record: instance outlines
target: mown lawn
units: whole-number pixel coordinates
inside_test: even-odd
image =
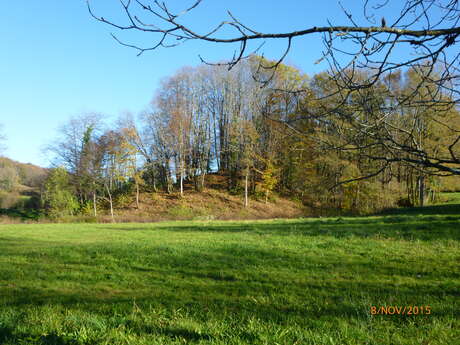
[[[443,215],[390,215],[378,217],[310,219],[240,222],[181,222],[150,224],[100,224],[0,225],[0,344],[348,344],[458,344],[460,337],[459,305],[460,277],[460,205],[448,205]],[[430,315],[371,315],[371,306],[427,306],[432,309]]]

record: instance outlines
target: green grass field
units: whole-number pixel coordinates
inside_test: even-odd
[[[340,344],[459,344],[460,238],[460,206],[449,203],[437,213],[428,207],[428,214],[417,212],[376,217],[307,219],[240,222],[178,222],[151,224],[74,224],[0,225],[0,344]],[[424,315],[371,315],[371,306],[424,306]]]

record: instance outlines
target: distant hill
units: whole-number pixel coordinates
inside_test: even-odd
[[[0,208],[6,208],[15,207],[20,202],[25,202],[27,198],[23,197],[32,197],[38,195],[40,186],[46,177],[47,173],[47,169],[28,163],[21,163],[5,157],[0,157]]]
[[[32,188],[40,186],[47,174],[48,169],[37,166],[30,163],[22,163],[11,159],[6,157],[0,157],[0,179],[4,178],[9,175],[14,178],[13,170],[16,174],[17,181],[19,185],[27,186]]]

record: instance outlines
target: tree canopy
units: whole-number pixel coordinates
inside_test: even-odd
[[[250,42],[255,41],[265,42],[276,39],[286,41],[286,51],[276,60],[259,59],[257,68],[253,69],[253,77],[266,86],[273,87],[270,83],[284,61],[296,39],[321,33],[325,49],[318,61],[327,61],[329,68],[323,78],[330,86],[318,93],[302,87],[288,88],[280,86],[281,91],[307,94],[310,98],[315,97],[319,105],[321,99],[328,98],[334,107],[321,108],[323,117],[333,114],[342,124],[341,129],[346,140],[339,143],[329,143],[333,149],[360,152],[369,145],[380,146],[380,153],[366,156],[389,167],[391,163],[401,161],[427,173],[460,174],[459,146],[460,132],[456,115],[460,98],[460,54],[458,48],[460,33],[460,10],[458,1],[448,0],[363,1],[361,14],[354,13],[341,6],[349,22],[344,24],[331,22],[325,26],[313,26],[294,31],[268,33],[256,31],[249,23],[243,23],[231,13],[220,24],[204,33],[199,32],[183,20],[192,15],[197,6],[206,6],[206,0],[197,0],[182,11],[173,13],[168,2],[120,1],[126,21],[120,22],[96,14],[88,0],[88,8],[94,18],[119,30],[129,30],[158,38],[157,43],[148,47],[140,47],[113,36],[119,43],[138,50],[139,54],[161,48],[170,48],[192,41],[200,40],[220,44],[241,44],[235,54],[226,62],[217,64],[234,68],[240,62],[251,57]],[[438,115],[432,120],[449,131],[436,150],[421,144],[417,138],[427,129],[421,129],[429,113]],[[407,120],[404,126],[394,121],[394,117],[388,114],[404,113]],[[384,91],[385,96],[378,99],[372,94]],[[364,112],[372,112],[372,116],[363,115],[363,106],[367,107]],[[393,14],[386,18],[382,17],[383,12]],[[291,121],[284,121],[287,126],[292,126]],[[226,28],[232,29],[234,34],[229,34]],[[311,116],[308,111],[303,117]],[[369,108],[364,103],[372,103]],[[314,115],[319,116],[317,108]]]

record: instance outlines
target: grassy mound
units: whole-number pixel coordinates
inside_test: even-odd
[[[117,222],[136,222],[175,220],[215,220],[213,219],[226,220],[268,219],[277,218],[293,218],[303,216],[307,210],[299,203],[280,197],[272,199],[268,204],[261,200],[251,199],[248,208],[243,208],[243,200],[241,195],[233,195],[224,190],[212,189],[208,189],[202,192],[188,191],[181,197],[179,193],[145,193],[141,194],[139,210],[137,209],[134,201],[130,198],[128,203],[124,206],[117,209],[115,215]],[[109,215],[99,217],[100,221],[108,222],[112,221]]]

